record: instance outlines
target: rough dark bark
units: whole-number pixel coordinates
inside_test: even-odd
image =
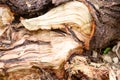
[[[1,3],[7,4],[10,8],[11,6],[11,10],[16,13],[22,16],[31,17],[36,15],[40,15],[47,11],[49,6],[51,5],[51,0],[2,0]]]
[[[93,38],[91,42],[91,46],[89,46],[93,49],[100,49],[110,45],[111,43],[112,45],[112,42],[119,40],[120,40],[120,1],[118,0],[110,0],[106,1],[102,0],[104,1],[100,0],[96,0],[96,3],[94,0],[90,0],[92,1],[90,2],[94,4],[95,2],[99,7],[99,9],[96,9],[99,11],[99,15],[101,16],[97,16],[99,20],[99,21],[96,19],[95,18],[96,24],[96,30]]]
[[[21,16],[27,17],[28,18],[37,16],[41,15],[50,9],[55,5],[58,5],[68,1],[70,0],[0,0],[1,5],[2,4],[6,4],[10,7],[12,11],[20,15]]]

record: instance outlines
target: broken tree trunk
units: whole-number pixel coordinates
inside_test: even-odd
[[[90,1],[84,0],[78,0],[80,1],[84,1],[82,2],[86,1],[88,5],[92,5],[93,9],[95,10],[94,15],[94,16],[96,15],[95,19],[96,23],[96,30],[93,38],[91,42],[91,47],[89,48],[94,49],[100,49],[105,47],[109,45],[110,45],[110,43],[115,41],[120,40],[120,35],[119,37],[120,31],[120,27],[119,29],[120,21],[120,1],[118,0],[106,0],[108,1],[100,0],[88,0]],[[70,1],[72,0],[46,0],[48,1],[44,0],[27,0],[29,1],[21,0],[22,1],[16,0],[1,0],[0,3],[5,4],[6,4],[10,7],[12,11],[20,15],[25,17],[24,13],[25,15],[26,13],[27,17],[29,17],[34,15],[38,16],[43,13],[47,11],[44,10],[48,10],[48,5],[50,9],[50,4],[52,8],[54,4],[55,5],[58,5],[65,2]],[[25,6],[22,6],[23,5]]]
[[[91,29],[92,20],[96,25],[95,33],[93,36],[94,31],[90,31],[89,35],[86,36],[86,31],[84,31],[80,28],[82,24],[75,23],[74,26],[72,22],[72,24],[67,22],[67,20],[62,20],[58,21],[59,25],[50,25],[55,22],[50,18],[53,16],[54,19],[54,14],[51,15],[42,19],[42,20],[44,20],[51,19],[50,23],[49,22],[50,20],[48,20],[49,26],[48,25],[46,26],[45,20],[42,25],[38,26],[41,30],[31,31],[26,29],[25,24],[21,25],[17,24],[18,23],[7,24],[3,25],[4,29],[2,27],[1,30],[2,31],[0,38],[0,79],[11,80],[29,80],[27,79],[35,80],[39,79],[46,80],[48,79],[53,80],[57,78],[61,79],[64,77],[69,80],[69,76],[70,77],[81,79],[95,79],[99,78],[99,80],[108,80],[108,74],[109,69],[106,67],[104,68],[100,67],[99,69],[94,67],[89,66],[89,64],[85,61],[87,60],[80,57],[81,58],[74,58],[79,61],[78,62],[73,59],[73,63],[72,60],[68,65],[66,62],[72,54],[82,54],[82,53],[84,49],[88,49],[87,47],[91,49],[100,49],[105,47],[109,45],[113,41],[120,40],[120,27],[119,29],[120,21],[120,4],[118,0],[106,1],[96,0],[98,1],[90,0],[90,2],[86,0],[78,0],[85,6],[87,6],[82,9],[86,10],[85,14],[91,14],[92,18],[88,19],[81,18],[85,15],[82,14],[82,11],[78,13],[74,13],[74,11],[71,11],[75,14],[79,14],[81,17],[79,17],[82,23],[86,19],[90,24],[88,31],[90,30],[94,30],[93,27]],[[26,0],[21,0],[20,2],[17,0],[2,0],[0,3],[5,4],[7,4],[15,14],[20,15],[23,17],[25,16],[24,14],[30,15],[28,16],[31,17],[31,13],[40,15],[41,13],[38,14],[39,11],[42,11],[51,4],[53,8],[52,2],[59,7],[59,4],[64,3],[64,2],[64,0],[34,0],[28,0],[26,3]],[[69,69],[71,74],[64,75],[64,68],[67,72]],[[88,68],[88,73],[85,72],[82,67]],[[76,21],[76,17],[72,18],[65,18],[72,21],[72,19]],[[90,11],[87,13],[86,7]],[[36,25],[33,25],[35,28],[38,23],[34,24]],[[1,19],[2,24],[4,20],[5,19]],[[79,67],[74,66],[74,60],[75,64]],[[67,66],[66,68],[66,66],[64,67],[64,66],[65,62]],[[85,77],[81,77],[80,75],[81,74]],[[60,19],[66,19],[61,17],[60,17]],[[61,24],[63,22],[68,24]],[[74,8],[75,7],[70,7],[70,9]],[[84,46],[82,42],[86,43],[85,44]],[[58,18],[63,15],[59,15]],[[55,21],[57,21],[57,18],[55,18]],[[65,0],[65,2],[68,1],[70,0]],[[25,5],[23,6],[21,8],[21,5]],[[55,77],[53,75],[56,73]],[[89,43],[90,41],[90,45],[89,47]],[[97,76],[93,75],[97,74]],[[16,11],[14,10],[19,9]],[[43,29],[46,28],[47,30]],[[74,16],[69,16],[72,17]],[[87,22],[86,20],[85,23]]]

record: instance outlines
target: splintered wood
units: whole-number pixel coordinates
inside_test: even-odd
[[[14,19],[13,13],[10,11],[9,7],[8,7],[4,5],[0,5],[0,36],[4,33],[7,28],[7,24],[8,26]]]
[[[82,3],[77,1],[72,1],[57,7],[51,10],[44,15],[36,18],[30,19],[26,19],[21,21],[24,26],[25,27],[19,27],[15,25],[10,25],[4,33],[0,38],[1,45],[0,48],[1,51],[0,52],[1,55],[0,60],[1,65],[0,66],[2,68],[6,68],[8,69],[7,72],[14,71],[14,69],[19,69],[24,68],[31,67],[34,65],[38,65],[38,67],[48,67],[59,68],[69,57],[69,56],[77,51],[77,53],[82,53],[83,48],[84,46],[87,50],[89,47],[89,42],[91,38],[92,26],[92,18],[87,7]]]
[[[28,19],[24,19],[19,23],[12,23],[13,19],[14,19],[13,14],[7,7],[1,7],[0,5],[0,76],[1,74],[4,78],[5,75],[6,79],[13,80],[23,80],[23,78],[27,78],[24,80],[28,80],[26,75],[30,76],[34,74],[35,75],[39,78],[41,77],[37,74],[39,74],[39,69],[38,71],[33,69],[33,67],[37,67],[41,69],[43,68],[50,69],[61,69],[67,61],[71,55],[76,53],[81,55],[84,49],[89,49],[89,43],[93,35],[95,26],[94,25],[94,20],[90,13],[88,8],[84,3],[77,1],[71,1],[52,9],[45,14],[41,16],[34,18]],[[74,66],[71,64],[67,64],[70,66],[72,65],[72,67],[65,68],[67,72],[68,68],[71,68],[71,74],[72,76],[75,69],[75,71],[79,70],[89,77],[94,77],[96,71],[91,71],[93,70],[98,70],[97,68],[91,67],[87,65],[86,60],[85,63],[83,58],[83,62],[78,65],[78,67]],[[88,74],[82,67],[87,68],[88,72]],[[6,74],[10,74],[9,75],[7,79]],[[22,70],[25,70],[29,73],[27,73]],[[56,75],[57,75],[61,74],[57,72]],[[54,0],[53,0],[53,1],[57,2]],[[2,14],[4,13],[5,15]],[[89,74],[90,71],[91,73]],[[23,77],[22,79],[20,78]]]

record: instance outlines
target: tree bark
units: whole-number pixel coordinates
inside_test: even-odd
[[[104,48],[107,46],[108,46],[114,42],[120,40],[120,34],[119,36],[120,32],[120,26],[119,28],[120,24],[120,14],[119,16],[120,12],[120,4],[119,0],[109,0],[109,1],[95,0],[97,1],[91,0],[91,3],[95,4],[94,3],[98,5],[99,8],[97,9],[99,12],[99,16],[97,16],[98,20],[96,18],[95,22],[96,20],[96,30],[93,38],[91,42],[91,48],[95,49],[99,49]]]

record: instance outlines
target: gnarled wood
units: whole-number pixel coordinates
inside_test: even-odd
[[[22,26],[18,26],[18,24],[11,24],[6,30],[0,38],[0,79],[7,79],[11,80],[14,79],[18,80],[19,79],[23,79],[28,80],[29,78],[34,80],[37,76],[37,79],[41,78],[42,79],[47,79],[46,76],[47,76],[51,79],[53,79],[51,74],[55,73],[54,72],[50,74],[49,74],[40,68],[54,69],[63,68],[63,66],[66,61],[69,57],[71,55],[75,53],[80,53],[80,55],[83,51],[83,45],[77,42],[75,36],[74,38],[72,34],[67,33],[65,29],[57,30],[56,29],[50,30],[29,31]],[[119,0],[111,0],[107,1],[99,0],[88,0],[90,1],[84,0],[78,0],[82,2],[88,7],[91,14],[96,24],[95,34],[90,42],[90,47],[91,49],[98,50],[107,46],[113,41],[120,40],[120,26],[119,28],[120,22],[120,5]],[[47,0],[47,3],[46,0],[35,0],[35,4],[33,0],[29,0],[27,4],[26,1],[27,0],[21,0],[19,3],[19,0],[2,0],[0,3],[3,4],[3,3],[9,5],[12,11],[18,13],[16,14],[24,17],[25,15],[24,14],[30,15],[27,17],[31,17],[30,13],[37,14],[37,12],[42,11],[47,7],[54,4],[58,5],[59,4],[64,3],[64,0]],[[82,60],[83,61],[81,65],[78,65],[77,69],[74,65],[74,68],[73,65],[69,64],[70,65],[66,70],[70,68],[75,70],[79,72],[78,73],[72,74],[73,79],[76,78],[76,79],[81,77],[80,74],[82,73],[84,77],[94,78],[95,76],[86,73],[81,67],[82,66],[83,66],[90,69],[87,70],[93,74],[98,74],[99,79],[103,79],[100,77],[103,76],[107,73],[106,80],[107,78],[108,80],[108,75],[109,71],[106,67],[102,70],[103,72],[105,71],[106,73],[102,73],[102,72],[97,69],[99,68],[92,67],[81,58],[80,60]],[[58,72],[55,77],[54,79],[59,76],[60,73]],[[70,29],[73,31],[79,33],[76,29]],[[94,71],[92,73],[92,70],[98,70],[98,73]],[[39,75],[39,74],[41,70],[42,74]],[[59,71],[64,74],[64,71]],[[21,7],[22,4],[25,4],[25,5]],[[65,0],[65,3],[67,1],[69,0]],[[30,2],[32,3],[30,4],[32,5],[28,4]],[[67,76],[71,76],[71,74]],[[38,5],[43,4],[40,6]],[[39,13],[37,16],[40,15]],[[78,60],[79,63],[79,59],[76,60]],[[15,10],[18,9],[17,11]]]

